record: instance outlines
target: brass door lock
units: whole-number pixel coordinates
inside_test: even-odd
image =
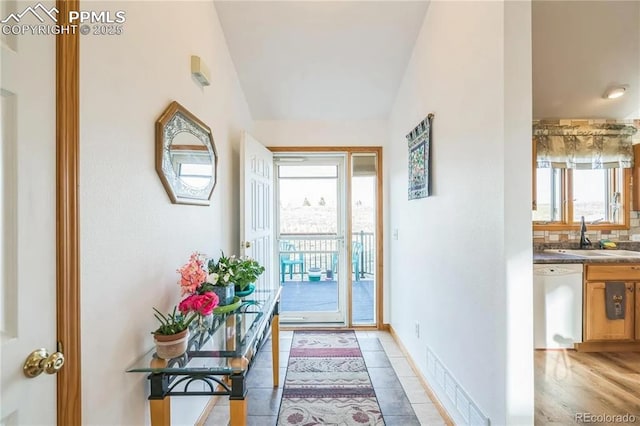
[[[30,378],[34,378],[41,374],[43,371],[49,374],[55,374],[61,369],[65,362],[64,355],[60,352],[56,352],[50,355],[47,352],[43,347],[34,351],[28,356],[23,367],[24,375]]]

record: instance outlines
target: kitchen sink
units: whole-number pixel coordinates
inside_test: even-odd
[[[640,258],[640,252],[627,250],[601,249],[602,250],[594,249],[548,249],[544,252],[552,253],[556,253],[565,254],[588,258],[595,257],[636,257]]]

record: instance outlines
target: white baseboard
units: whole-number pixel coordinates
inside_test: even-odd
[[[388,325],[388,330],[398,346],[403,353],[414,373],[422,385],[429,398],[433,403],[437,409],[440,415],[448,426],[454,426],[455,424],[446,408],[444,406],[419,368],[395,331],[392,326]]]

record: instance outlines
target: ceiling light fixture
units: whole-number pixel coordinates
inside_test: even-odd
[[[628,86],[624,86],[620,85],[621,86],[613,86],[608,89],[607,90],[604,94],[603,97],[606,99],[615,99],[620,97],[624,95],[626,91]]]

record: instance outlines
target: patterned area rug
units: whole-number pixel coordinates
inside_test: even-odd
[[[333,425],[339,426],[354,425],[385,425],[380,409],[355,333],[351,331],[295,331],[293,339],[277,425],[296,425],[300,426]]]

